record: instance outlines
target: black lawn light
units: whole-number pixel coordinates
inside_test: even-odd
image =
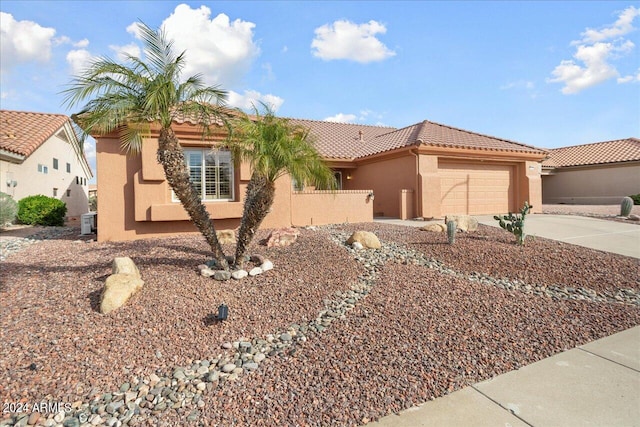
[[[227,305],[223,303],[218,308],[218,314],[217,318],[220,322],[221,321],[227,320],[228,314],[228,307]]]

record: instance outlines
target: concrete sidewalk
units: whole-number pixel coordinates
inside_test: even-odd
[[[533,426],[537,427],[574,426],[640,426],[640,325],[627,330],[561,353],[461,390],[394,415],[387,416],[369,425],[384,427],[461,426]],[[527,217],[526,226],[527,234],[556,240],[633,257],[640,258],[640,225],[629,224],[580,216],[539,214]],[[425,225],[424,221],[403,221],[395,219],[376,219],[376,222],[417,227]],[[478,216],[479,223],[498,227],[497,221],[491,216]]]
[[[474,385],[396,415],[387,416],[369,425],[383,427],[467,426],[566,426],[640,426],[640,325],[630,329],[559,354],[489,380]]]

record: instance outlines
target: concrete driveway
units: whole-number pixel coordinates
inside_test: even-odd
[[[538,236],[577,245],[637,258],[640,258],[640,225],[601,219],[571,215],[532,214],[526,217],[525,233],[531,236]],[[475,216],[481,224],[498,227],[498,222],[491,216]]]

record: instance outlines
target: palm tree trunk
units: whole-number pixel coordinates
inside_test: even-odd
[[[253,173],[247,187],[244,206],[244,210],[237,241],[235,263],[238,268],[242,268],[244,263],[244,257],[248,245],[251,241],[256,231],[268,213],[273,203],[275,195],[275,184],[264,177],[255,173]]]
[[[169,184],[194,223],[210,246],[216,261],[225,270],[229,269],[223,250],[218,240],[213,223],[199,195],[191,185],[183,151],[175,134],[171,128],[160,130],[159,147],[157,153],[159,163],[163,166],[166,178]]]

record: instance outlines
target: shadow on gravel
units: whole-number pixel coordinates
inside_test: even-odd
[[[87,294],[87,298],[89,299],[91,308],[94,312],[100,313],[100,303],[102,291],[102,289],[99,289],[94,291]]]

